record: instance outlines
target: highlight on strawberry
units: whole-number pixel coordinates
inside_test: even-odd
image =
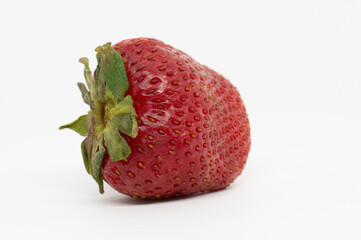
[[[200,64],[185,53],[159,40],[148,38],[126,39],[116,44],[107,43],[95,49],[98,64],[94,73],[90,70],[88,58],[78,60],[84,65],[85,84],[77,83],[84,102],[90,106],[90,111],[73,122],[59,127],[73,129],[86,139],[80,144],[86,170],[98,184],[100,193],[104,192],[103,180],[117,191],[135,198],[162,198],[182,196],[194,193],[214,191],[223,189],[233,182],[242,172],[247,160],[251,143],[249,122],[245,107],[238,91],[226,78],[204,65]]]

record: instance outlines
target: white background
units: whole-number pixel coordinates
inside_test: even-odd
[[[0,184],[0,239],[249,239],[361,239],[361,8],[361,2],[356,0],[256,1],[129,1],[15,1],[1,0],[0,5]],[[81,137],[70,131],[58,131],[57,127],[74,119],[88,110],[82,101],[75,82],[83,81],[83,66],[77,62],[79,57],[90,57],[93,69],[95,65],[95,47],[109,41],[114,43],[124,39],[140,36],[155,37],[180,49],[229,78],[239,89],[249,113],[253,141],[248,163],[242,176],[225,191],[168,201],[141,201],[119,194],[106,185],[104,195],[98,194],[97,186],[84,169],[80,151]]]

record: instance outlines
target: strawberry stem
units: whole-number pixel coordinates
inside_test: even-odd
[[[123,60],[119,52],[113,50],[110,42],[100,46],[95,49],[98,63],[95,79],[89,67],[89,59],[80,57],[79,62],[84,63],[84,74],[86,86],[82,83],[78,83],[84,102],[89,105],[91,109],[87,115],[83,115],[77,120],[72,123],[60,127],[60,129],[69,128],[86,137],[81,146],[84,164],[88,173],[91,174],[99,186],[99,192],[104,193],[101,171],[101,167],[104,156],[107,151],[112,162],[122,160],[127,161],[127,157],[131,154],[131,150],[121,133],[125,134],[133,138],[137,137],[137,127],[136,114],[131,96],[126,96],[129,86],[126,72]]]

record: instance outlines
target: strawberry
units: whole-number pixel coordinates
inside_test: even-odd
[[[113,46],[109,43],[96,48],[98,65],[93,77],[88,65],[88,58],[79,59],[85,66],[84,74],[87,86],[78,82],[84,102],[90,105],[90,111],[72,123],[62,126],[61,129],[69,128],[86,137],[82,143],[82,152],[86,169],[98,183],[100,192],[103,193],[103,180],[118,191],[133,197],[146,198],[171,197],[200,192],[214,191],[227,187],[243,171],[251,145],[249,120],[242,100],[236,88],[225,78],[208,67],[198,63],[185,53],[155,39],[145,38],[123,40]]]

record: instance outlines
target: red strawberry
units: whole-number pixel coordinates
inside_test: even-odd
[[[250,148],[250,127],[245,107],[236,88],[225,78],[209,68],[198,63],[186,54],[156,39],[144,38],[136,38],[122,41],[112,46],[108,43],[96,49],[98,65],[94,80],[89,69],[87,59],[83,58],[79,61],[85,64],[85,76],[89,92],[83,83],[78,84],[85,102],[91,106],[91,111],[74,122],[64,126],[73,129],[86,137],[82,144],[82,151],[86,169],[99,184],[100,192],[103,192],[103,179],[116,190],[133,197],[148,198],[181,196],[193,193],[223,189],[235,180],[244,168]]]

